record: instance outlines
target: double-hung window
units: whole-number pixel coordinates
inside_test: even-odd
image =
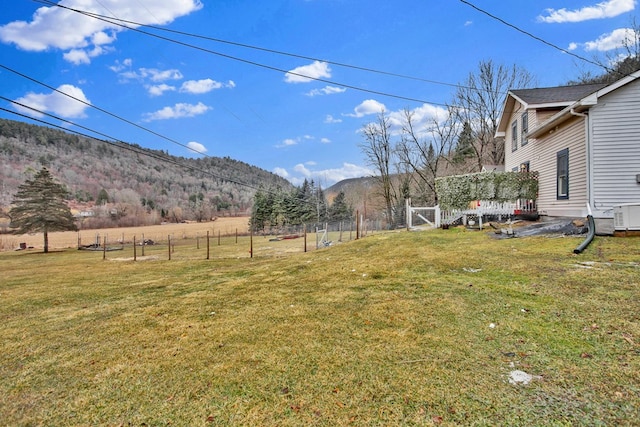
[[[565,199],[569,199],[569,151],[567,147],[566,149],[562,150],[557,153],[557,199],[560,200]]]
[[[528,113],[524,112],[521,117],[521,146],[525,146],[528,142],[526,135],[528,131]]]
[[[517,150],[518,146],[518,131],[517,133],[518,126],[518,122],[517,120],[512,123],[511,132],[511,138],[512,152]]]

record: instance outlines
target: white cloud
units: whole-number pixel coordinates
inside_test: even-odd
[[[418,132],[422,132],[428,128],[432,127],[433,122],[436,121],[440,123],[444,122],[448,117],[448,112],[446,108],[441,107],[428,104],[425,104],[410,111],[412,114],[412,120]],[[404,111],[395,111],[389,113],[390,122],[393,128],[399,129],[405,121],[405,115]]]
[[[321,95],[329,95],[338,93],[342,93],[346,91],[346,90],[347,89],[338,87],[332,86],[327,86],[321,89],[314,89],[305,94],[311,97]]]
[[[225,83],[218,82],[211,79],[204,79],[200,80],[190,80],[183,83],[179,91],[194,94],[200,94],[207,93],[213,90],[219,89],[224,87],[231,88],[235,87],[235,84],[232,80],[225,84]]]
[[[327,138],[321,138],[320,141],[321,143],[326,144],[330,144],[331,142],[331,140]]]
[[[137,70],[132,70],[121,72],[119,72],[119,77],[124,80],[149,80],[156,83],[169,80],[179,80],[183,78],[182,74],[179,70],[175,69],[161,70],[153,68],[140,68]],[[110,68],[115,71],[118,67],[114,66]]]
[[[203,144],[193,141],[187,143],[187,147],[196,152],[197,153],[203,154],[207,152],[206,148]]]
[[[301,142],[308,141],[312,141],[316,139],[314,136],[310,135],[305,135],[294,138],[289,138],[285,139],[280,143],[276,145],[276,148],[284,148],[300,144]],[[324,141],[320,141],[323,142],[324,144]]]
[[[635,8],[636,0],[608,0],[599,3],[593,6],[588,6],[575,10],[568,10],[564,8],[558,10],[552,9],[545,9],[547,16],[538,16],[539,22],[552,23],[579,22],[594,19],[610,18],[631,11]]]
[[[133,63],[133,59],[127,58],[121,62],[118,60],[116,60],[114,65],[108,68],[114,72],[118,73],[127,68],[131,67]]]
[[[327,78],[331,77],[331,70],[326,62],[314,61],[312,64],[298,67],[291,70],[285,75],[285,82],[290,83],[306,83],[316,79]]]
[[[173,86],[172,86],[162,83],[164,84],[157,85],[153,85],[147,86],[147,89],[150,95],[155,96],[160,96],[165,92],[170,91],[174,91],[177,89]]]
[[[307,162],[304,164],[300,163],[293,167],[293,173],[289,173],[285,168],[275,168],[273,172],[287,179],[295,185],[299,185],[303,183],[305,179],[313,179],[323,185],[329,186],[344,179],[372,176],[374,174],[372,170],[368,168],[350,163],[343,163],[340,168],[333,168],[318,170],[313,170],[308,166],[314,166],[316,162]]]
[[[465,26],[471,26],[473,23],[473,21],[469,20],[465,22],[464,25]]]
[[[600,52],[613,50],[621,47],[625,45],[625,43],[632,43],[635,39],[635,31],[630,28],[620,28],[622,29],[617,29],[610,33],[601,35],[597,40],[584,43],[585,50],[588,51],[601,51]]]
[[[289,177],[289,173],[286,170],[286,169],[279,167],[277,167],[273,169],[273,173],[282,177],[286,179]]]
[[[300,138],[292,139],[294,138],[286,138],[288,139],[284,139],[281,143],[276,145],[276,148],[284,148],[296,145],[300,142]]]
[[[385,105],[375,100],[370,99],[364,101],[360,104],[354,108],[354,113],[350,114],[346,114],[347,116],[359,118],[369,115],[378,114],[385,110]]]
[[[212,108],[210,107],[200,102],[201,103],[195,104],[179,103],[172,107],[167,106],[162,109],[152,113],[148,113],[144,115],[144,121],[148,122],[150,121],[192,117],[203,114]]]
[[[65,59],[75,63],[84,63],[88,59],[108,51],[107,49],[96,50],[95,48],[115,42],[117,32],[123,31],[122,27],[89,17],[70,10],[55,6],[38,8],[30,21],[14,21],[0,27],[0,40],[6,43],[12,43],[21,49],[29,51],[44,51],[52,48],[68,51]],[[117,0],[61,0],[60,5],[66,7],[104,15],[115,16],[121,19],[147,24],[160,25],[168,24],[177,18],[199,10],[204,5],[198,0],[139,0],[134,3]],[[79,52],[69,53],[73,50],[85,50],[86,56],[82,56]]]
[[[48,112],[64,118],[79,118],[86,117],[85,111],[89,106],[90,102],[81,89],[72,85],[65,84],[58,87],[57,91],[47,94],[39,94],[31,92],[22,97],[15,100],[15,101],[43,112]],[[44,115],[27,108],[13,104],[16,109],[26,114],[36,117],[41,117]],[[67,94],[77,99],[73,99],[63,94]]]
[[[325,118],[324,123],[330,124],[337,123],[341,123],[343,119],[335,118],[331,115],[327,115]]]

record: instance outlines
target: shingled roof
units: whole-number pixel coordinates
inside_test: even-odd
[[[608,84],[590,84],[541,88],[511,90],[511,93],[525,103],[530,105],[551,104],[569,104],[579,100],[603,88]]]

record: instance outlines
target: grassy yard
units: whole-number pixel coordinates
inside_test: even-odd
[[[31,252],[0,252],[0,425],[16,426],[179,426],[276,425],[280,426],[507,425],[637,425],[640,413],[640,239],[597,238],[581,256],[571,253],[582,239],[537,237],[496,240],[490,233],[455,230],[380,233],[320,250],[269,257],[228,256],[209,259],[151,258],[144,261],[102,260],[102,253],[68,250],[46,254]],[[510,384],[509,379],[514,370],[528,373],[529,383]]]

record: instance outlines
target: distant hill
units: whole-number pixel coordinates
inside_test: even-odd
[[[135,144],[109,142],[77,135],[59,130],[0,118],[0,209],[7,209],[18,186],[45,165],[56,179],[68,188],[72,197],[71,204],[79,210],[92,209],[87,215],[100,216],[100,206],[108,207],[110,221],[118,220],[120,225],[134,225],[121,221],[126,217],[132,222],[139,222],[146,215],[145,222],[161,220],[207,219],[207,217],[242,213],[250,209],[256,189],[261,186],[291,188],[291,184],[285,179],[262,169],[230,158],[208,157],[195,159],[172,156],[163,151],[147,149]]]

